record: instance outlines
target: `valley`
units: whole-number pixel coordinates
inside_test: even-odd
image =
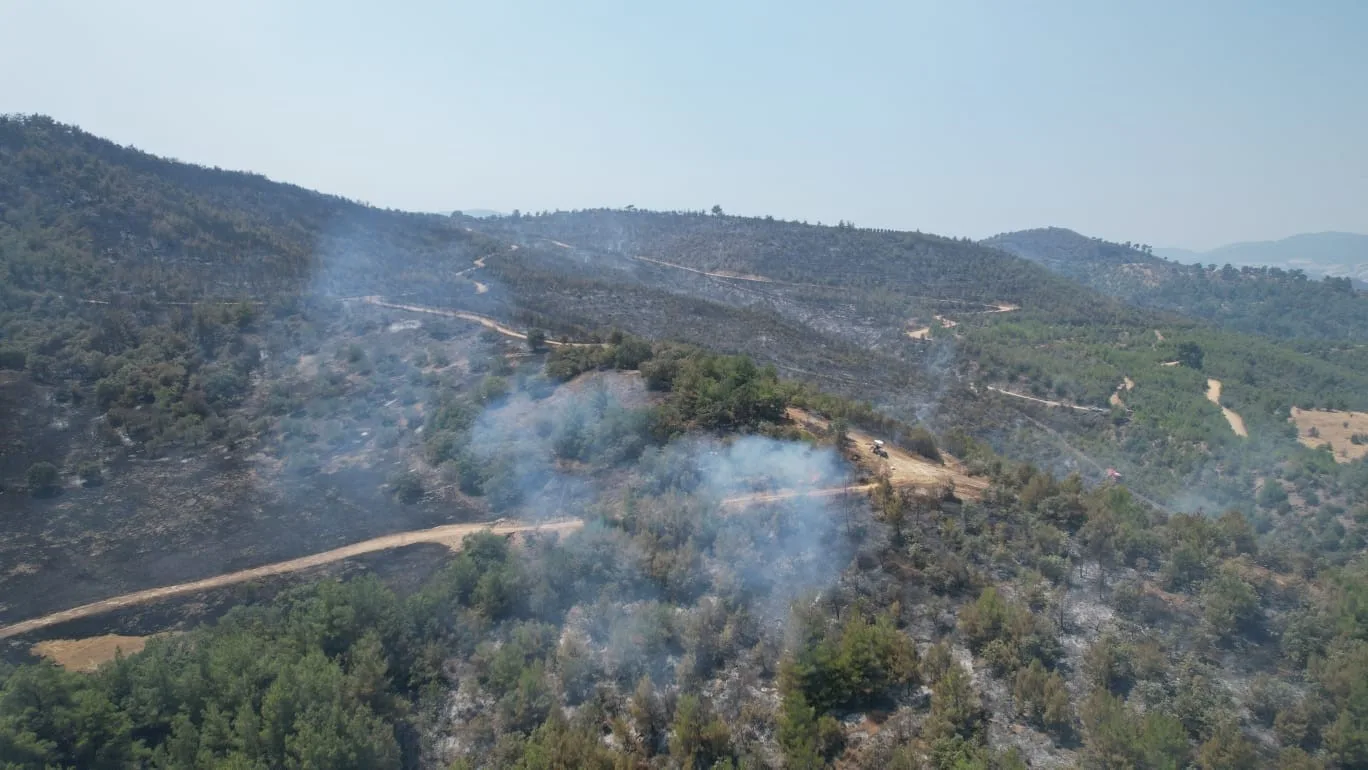
[[[1368,562],[1368,369],[1362,296],[1351,285],[1262,268],[1190,267],[1054,227],[985,240],[697,211],[592,208],[473,218],[386,210],[245,174],[167,161],[39,117],[2,117],[0,133],[0,640],[0,762],[25,767],[670,768],[1357,767],[1368,761],[1368,717],[1358,683],[1368,678]]]

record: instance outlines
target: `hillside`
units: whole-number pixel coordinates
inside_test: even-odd
[[[1136,306],[1172,311],[1193,318],[1205,319],[1232,330],[1288,339],[1352,340],[1368,335],[1368,302],[1347,279],[1328,276],[1320,280],[1309,279],[1304,271],[1267,267],[1279,262],[1237,263],[1245,266],[1237,268],[1210,255],[1215,267],[1169,261],[1131,244],[1118,244],[1087,237],[1063,228],[1048,228],[997,235],[983,243],[1038,263],[1054,271]]]
[[[1174,248],[1158,248],[1154,250],[1157,256],[1189,264],[1196,263],[1243,266],[1270,266],[1288,270],[1299,269],[1314,277],[1330,276],[1351,278],[1361,285],[1368,284],[1368,235],[1338,232],[1300,234],[1279,240],[1237,243],[1219,247],[1205,252]]]
[[[1250,333],[1084,285],[1054,271],[1125,271],[1162,261],[1063,231],[1026,232],[991,245],[931,236],[692,212],[594,210],[483,218],[390,212],[249,175],[165,161],[42,118],[0,118],[0,653],[0,764],[22,768],[693,768],[1358,767],[1368,763],[1367,622],[1368,464],[1318,446],[1288,420],[1295,406],[1326,425],[1368,410],[1368,351],[1357,345]],[[32,657],[72,649],[105,651],[94,673],[67,671]],[[1282,286],[1270,271],[1247,285]]]

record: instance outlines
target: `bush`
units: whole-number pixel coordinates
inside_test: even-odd
[[[890,688],[911,684],[916,680],[918,663],[916,651],[909,638],[895,628],[889,616],[882,616],[873,622],[855,616],[835,635],[830,634],[802,650],[784,664],[781,674],[781,687],[787,693],[799,693],[804,701],[823,713],[836,707],[867,704],[883,697]]]
[[[1232,571],[1224,571],[1219,576],[1206,583],[1202,592],[1202,602],[1204,617],[1215,633],[1223,638],[1231,638],[1252,626],[1260,617],[1259,599],[1253,587]]]
[[[102,482],[102,472],[99,464],[95,462],[84,462],[78,468],[78,474],[84,486],[88,487],[99,486]]]
[[[534,352],[538,352],[545,349],[547,337],[546,332],[538,328],[530,328],[526,335],[526,342],[529,349]]]
[[[0,369],[19,370],[24,370],[27,360],[27,355],[24,351],[13,348],[0,348]]]
[[[425,492],[421,477],[410,471],[395,472],[389,479],[389,484],[396,499],[405,504],[415,503],[422,498]]]
[[[1047,621],[1024,605],[1004,598],[993,586],[984,589],[976,601],[965,606],[959,613],[959,627],[971,649],[984,657],[998,674],[1010,672],[1028,664],[1034,658],[1045,664],[1053,664],[1061,652],[1058,640]]]
[[[60,475],[56,466],[47,462],[38,462],[30,466],[27,472],[27,483],[30,493],[35,496],[46,496],[56,492],[60,484]]]

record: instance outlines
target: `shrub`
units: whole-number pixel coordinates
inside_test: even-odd
[[[0,348],[0,369],[20,370],[24,370],[27,360],[27,355],[24,351],[13,348]]]
[[[545,348],[547,336],[545,332],[538,328],[533,328],[528,330],[526,337],[527,347],[534,352],[539,352]]]
[[[796,693],[821,713],[840,706],[867,704],[883,697],[890,688],[910,684],[916,681],[918,663],[916,651],[907,636],[897,630],[888,616],[882,616],[873,622],[855,616],[836,634],[830,634],[802,650],[784,664],[781,674],[781,687],[788,693]]]
[[[60,482],[60,475],[56,466],[47,462],[37,462],[30,466],[27,472],[27,483],[31,494],[35,496],[44,496],[52,494],[58,489]]]
[[[389,484],[396,499],[405,504],[413,504],[422,498],[425,492],[421,478],[416,473],[409,471],[402,471],[396,473],[389,478]]]
[[[84,486],[88,487],[99,486],[102,482],[102,472],[99,464],[93,461],[82,463],[78,468],[78,474]]]

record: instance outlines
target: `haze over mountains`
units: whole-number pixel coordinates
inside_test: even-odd
[[[1368,331],[1365,303],[1349,277],[1307,277],[1312,273],[1266,265],[1236,267],[1229,262],[1191,264],[1164,258],[1146,245],[1109,242],[1062,228],[1039,228],[994,236],[982,242],[1037,263],[1055,272],[1134,305],[1178,312],[1188,316],[1207,319],[1231,329],[1288,338],[1358,339]]]
[[[1290,269],[1301,269],[1314,276],[1330,275],[1351,277],[1360,284],[1368,283],[1368,235],[1343,232],[1323,232],[1293,235],[1279,240],[1233,243],[1203,252],[1171,247],[1153,249],[1155,255],[1187,264],[1195,263],[1225,265],[1275,266]]]

